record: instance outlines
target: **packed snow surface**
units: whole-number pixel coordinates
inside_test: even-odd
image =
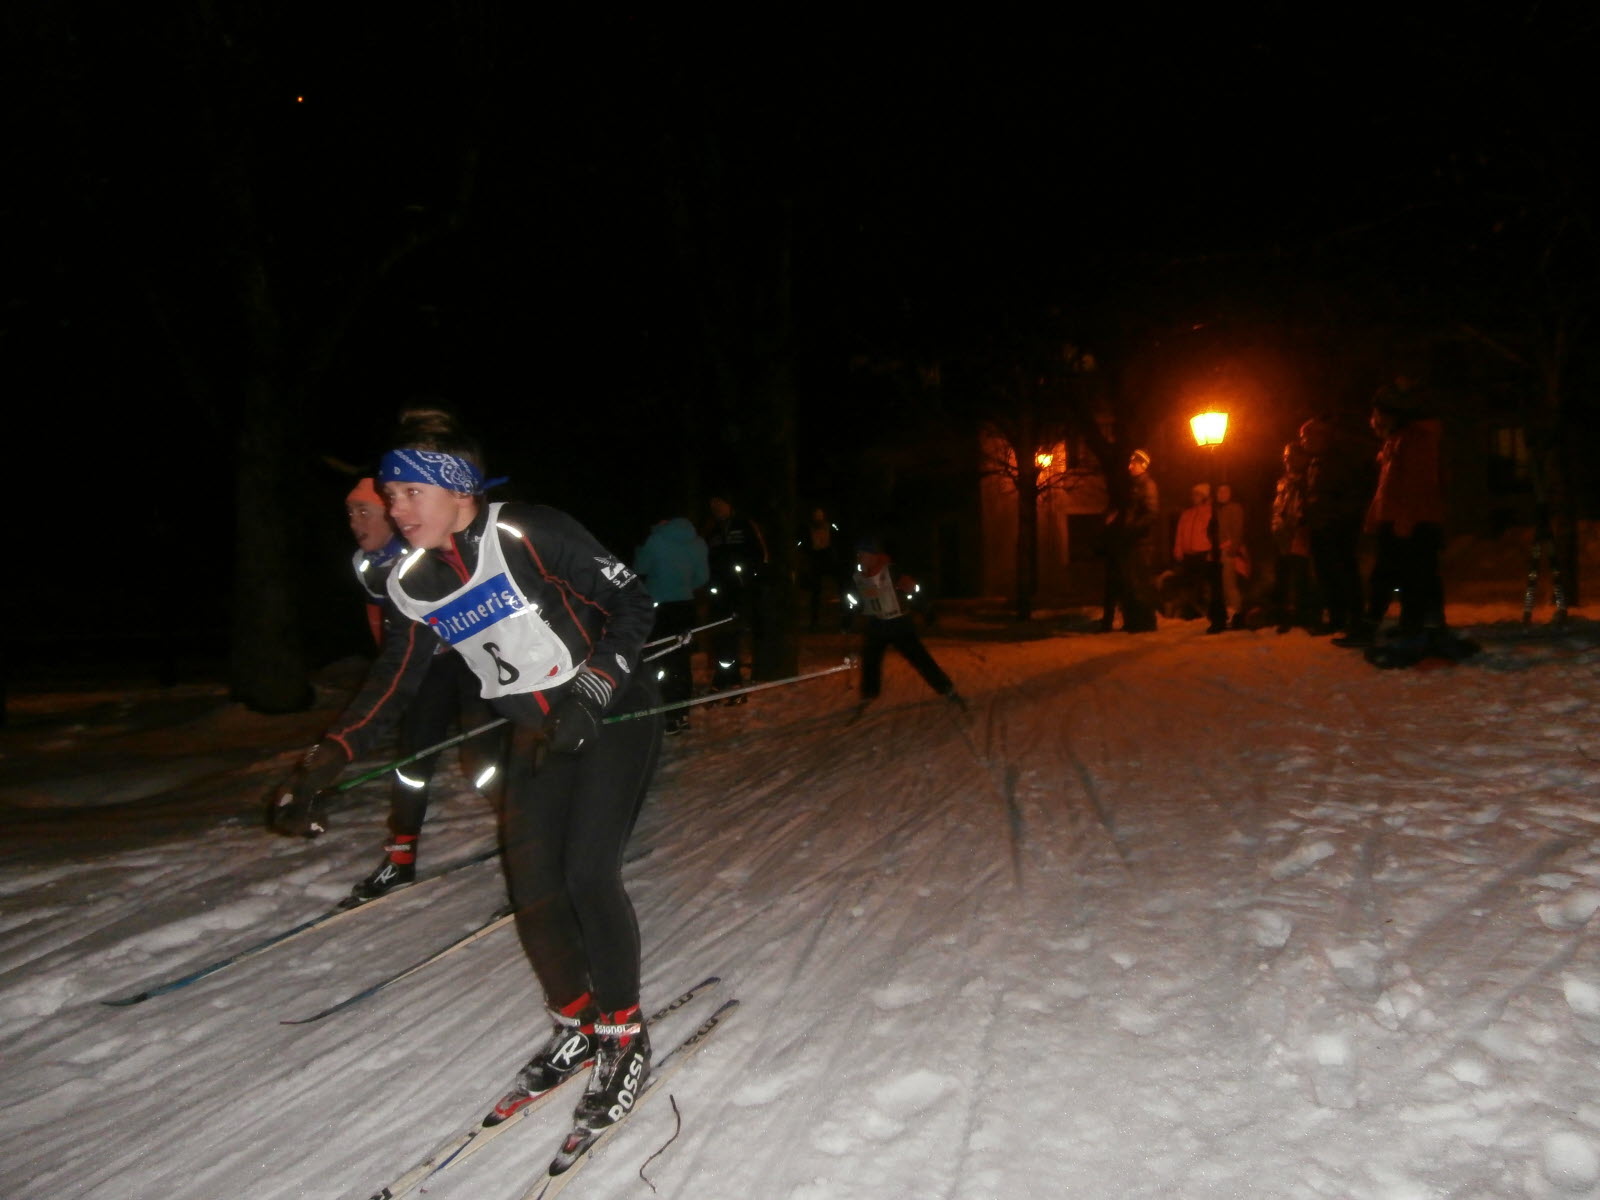
[[[1561,637],[1521,638],[1514,609],[1477,606],[1450,616],[1482,637],[1483,653],[1453,668],[1381,671],[1305,632],[1202,634],[1200,623],[1165,622],[1155,634],[1091,636],[1069,615],[1021,627],[968,612],[927,633],[927,643],[970,703],[964,716],[891,657],[884,696],[855,722],[851,672],[757,693],[744,707],[697,707],[690,732],[667,742],[625,868],[643,929],[646,1007],[713,973],[725,982],[652,1030],[659,1053],[729,995],[744,1003],[614,1138],[565,1195],[749,1200],[1064,1197],[1600,1198],[1600,958],[1593,933],[1600,904],[1600,640],[1580,613]],[[388,791],[382,779],[353,789],[318,842],[278,839],[260,828],[258,801],[340,704],[349,673],[327,680],[318,712],[274,720],[227,705],[220,686],[13,695],[0,782],[0,1195],[21,1200],[364,1199],[493,1102],[545,1029],[540,997],[511,930],[503,927],[333,1017],[289,1026],[478,928],[505,902],[496,861],[466,867],[174,991],[122,1009],[99,1004],[195,969],[329,908],[378,861]],[[537,1178],[564,1130],[574,1092],[429,1185],[433,1200],[517,1200]],[[437,779],[421,865],[438,868],[493,847],[494,821],[451,760]],[[845,638],[808,637],[803,668],[822,671],[853,648]]]

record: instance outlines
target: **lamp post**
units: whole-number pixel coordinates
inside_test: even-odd
[[[1208,526],[1211,548],[1211,581],[1212,595],[1210,600],[1208,633],[1220,632],[1226,628],[1226,609],[1223,599],[1223,573],[1225,566],[1222,560],[1218,511],[1219,487],[1217,457],[1227,431],[1228,415],[1225,411],[1209,410],[1193,416],[1189,422],[1197,444],[1208,451],[1211,498],[1211,515]]]

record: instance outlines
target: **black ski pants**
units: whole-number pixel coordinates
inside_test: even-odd
[[[589,993],[602,1011],[612,1012],[638,1003],[640,984],[640,938],[634,910],[621,879],[623,853],[655,765],[662,736],[659,715],[601,725],[598,735],[577,754],[544,753],[535,729],[519,725],[514,735],[502,825],[503,864],[519,937],[551,1008],[560,1008]],[[652,680],[636,677],[607,715],[655,707],[660,701]]]
[[[692,692],[692,660],[693,648],[692,642],[676,648],[650,663],[648,668],[656,674],[662,701],[669,704],[690,699]],[[658,639],[685,633],[695,627],[696,608],[694,600],[658,602],[651,639]]]
[[[708,644],[711,661],[711,686],[720,690],[739,686],[743,681],[741,662],[743,634],[749,619],[753,589],[739,581],[717,580],[708,601],[707,619],[714,623],[730,617],[725,623],[715,625],[709,632]]]
[[[1333,629],[1350,632],[1368,617],[1358,557],[1361,529],[1359,518],[1336,522],[1308,531],[1315,580],[1327,611],[1329,624]],[[1375,586],[1382,583],[1380,578],[1374,580]]]
[[[1152,572],[1141,543],[1122,540],[1120,534],[1113,532],[1107,555],[1105,593],[1101,627],[1108,632],[1113,627],[1116,609],[1121,607],[1123,615],[1123,629],[1129,633],[1154,631],[1157,627],[1156,611],[1157,601]]]
[[[1277,557],[1273,593],[1273,603],[1276,621],[1279,626],[1298,626],[1309,629],[1317,625],[1320,619],[1320,606],[1311,589],[1311,570],[1309,556],[1285,552]]]
[[[862,655],[861,696],[868,700],[878,697],[881,690],[883,659],[890,645],[898,650],[936,692],[944,696],[952,690],[952,682],[923,645],[910,616],[900,616],[886,619],[869,617],[866,622]]]

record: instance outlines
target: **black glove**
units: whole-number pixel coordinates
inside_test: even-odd
[[[268,824],[272,830],[287,836],[313,838],[327,831],[324,790],[333,783],[348,761],[342,749],[335,743],[322,743],[313,747],[284,784],[275,789],[269,801]]]
[[[606,679],[584,666],[572,681],[565,695],[550,712],[546,725],[546,745],[549,752],[570,754],[578,752],[598,736],[602,715],[612,695],[612,685]]]

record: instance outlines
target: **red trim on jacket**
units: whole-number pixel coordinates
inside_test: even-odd
[[[343,721],[339,733],[329,733],[328,737],[339,744],[352,761],[356,756],[342,735],[360,729],[374,718],[384,707],[396,691],[408,665],[417,649],[416,634],[421,625],[410,621],[407,626],[405,651],[400,661],[400,667],[391,678],[388,686],[377,698],[365,714],[353,721]]]

